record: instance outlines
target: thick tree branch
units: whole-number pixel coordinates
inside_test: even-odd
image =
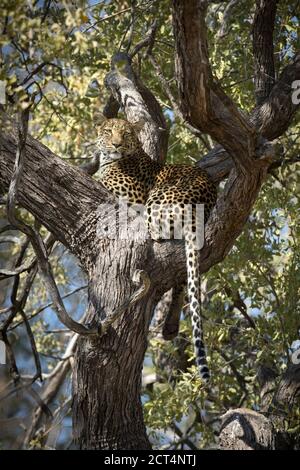
[[[255,76],[254,80],[256,101],[257,105],[261,105],[269,95],[274,84],[275,80],[274,48],[273,43],[273,34],[278,0],[256,0],[256,10],[253,25],[253,52],[255,68]]]
[[[137,122],[141,120],[145,121],[145,125],[140,134],[144,149],[152,158],[164,161],[166,155],[168,138],[168,134],[164,117],[159,104],[154,96],[142,83],[139,78],[135,75],[131,66],[131,60],[128,54],[122,53],[117,53],[112,60],[112,71],[106,76],[105,81],[106,86],[110,89],[114,97],[122,106],[129,122]]]
[[[251,174],[245,175],[239,175],[234,171],[232,171],[225,187],[224,191],[220,196],[206,226],[205,233],[205,238],[206,242],[200,253],[200,273],[205,272],[214,265],[222,261],[231,249],[237,237],[242,231],[250,213],[259,191],[265,179],[270,162],[277,157],[274,149],[270,148],[269,155],[265,154],[264,159],[258,160],[257,165],[252,170]],[[168,242],[161,244],[154,243],[155,259],[161,262],[161,270],[174,273],[173,282],[179,282],[185,280],[184,252],[179,244]]]
[[[220,445],[221,449],[234,450],[276,450],[276,432],[272,423],[268,418],[257,412],[246,408],[237,408],[239,409],[229,411],[222,417],[223,419],[220,437]]]
[[[284,422],[292,413],[294,408],[299,405],[300,395],[300,365],[290,365],[286,371],[282,376],[277,388],[275,384],[276,374],[270,369],[265,369],[263,378],[260,370],[259,379],[260,386],[267,387],[267,401],[265,393],[262,396],[262,413],[268,411],[267,417],[263,414],[249,409],[241,408],[229,411],[222,418],[222,424],[220,434],[220,442],[221,448],[232,450],[268,450],[293,449],[293,436],[286,433]],[[270,398],[273,394],[273,400]]]
[[[26,157],[24,163],[24,169],[18,193],[18,203],[23,207],[28,210],[44,225],[53,233],[55,237],[65,245],[85,263],[90,254],[81,246],[78,252],[79,232],[83,237],[86,230],[85,218],[91,211],[96,210],[99,204],[114,200],[112,196],[98,183],[87,175],[83,171],[68,164],[56,156],[46,147],[28,135],[26,146]],[[12,175],[16,151],[16,138],[15,131],[10,124],[6,123],[5,129],[0,131],[0,193],[4,194],[8,190]]]
[[[274,140],[284,133],[288,128],[293,118],[300,106],[296,101],[292,99],[292,95],[295,90],[291,87],[295,80],[299,80],[300,74],[300,52],[299,50],[291,62],[291,63],[284,68],[279,78],[269,94],[269,98],[260,106],[256,107],[252,112],[250,117],[251,121],[262,135],[269,140]]]
[[[273,140],[281,136],[288,128],[300,105],[291,99],[294,91],[292,87],[293,82],[300,78],[300,52],[298,52],[289,65],[285,67],[276,83],[273,87],[268,98],[262,105],[258,106],[251,112],[250,119],[261,135],[268,140]],[[217,182],[227,177],[234,164],[232,159],[228,153],[222,146],[218,145],[200,160],[197,164],[208,171],[213,180]]]
[[[181,110],[186,120],[194,127],[209,134],[229,152],[237,166],[249,170],[252,166],[257,144],[257,134],[255,129],[246,117],[235,105],[213,78],[208,55],[206,23],[205,25],[206,2],[198,0],[188,0],[184,2],[173,0],[173,25],[176,49],[175,61],[180,100]]]
[[[200,131],[191,126],[188,122],[185,121],[185,118],[173,94],[170,86],[167,79],[164,76],[161,68],[156,60],[152,54],[153,53],[149,53],[147,57],[150,62],[155,70],[157,77],[159,80],[163,89],[169,100],[171,104],[173,112],[183,121],[185,125],[194,135],[200,139],[205,146],[208,146],[204,139]]]

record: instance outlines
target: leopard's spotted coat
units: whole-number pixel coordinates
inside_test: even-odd
[[[162,220],[165,216],[164,206],[172,204],[174,208],[175,214],[184,211],[184,204],[191,204],[193,208],[198,204],[204,204],[205,222],[208,218],[210,213],[216,201],[216,189],[205,171],[194,166],[181,164],[175,165],[163,165],[152,160],[143,150],[138,138],[135,126],[122,119],[108,119],[100,126],[97,146],[100,151],[100,177],[103,185],[117,196],[126,200],[131,204],[145,204],[147,209],[148,225],[152,238],[157,238],[155,231],[155,223],[158,219]],[[188,294],[193,330],[193,338],[197,365],[202,379],[207,382],[210,376],[206,360],[201,321],[200,308],[200,285],[198,251],[195,247],[194,236],[189,233],[185,233],[185,240],[187,263],[187,276]],[[195,221],[193,216],[192,225],[193,230]],[[175,222],[173,217],[171,224]]]

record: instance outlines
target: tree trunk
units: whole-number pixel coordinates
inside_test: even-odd
[[[75,438],[82,449],[149,449],[150,445],[146,434],[140,397],[141,375],[147,342],[147,333],[152,314],[157,301],[156,292],[150,291],[148,295],[138,303],[137,307],[128,310],[117,323],[110,328],[105,336],[91,339],[80,338],[76,354],[73,382],[73,393],[74,399],[73,414]],[[90,300],[88,321],[94,323],[116,309],[130,294],[132,290],[131,281],[134,271],[142,267],[147,270],[147,256],[149,251],[147,243],[133,246],[127,242],[114,241],[109,243],[101,240],[98,245],[96,262],[90,267],[89,278],[89,288]]]

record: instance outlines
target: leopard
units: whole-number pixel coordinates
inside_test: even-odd
[[[144,120],[132,123],[120,118],[105,119],[98,129],[96,143],[99,159],[98,175],[103,186],[117,197],[125,200],[130,204],[144,204],[146,209],[146,224],[153,240],[163,240],[165,232],[157,229],[167,220],[170,228],[165,239],[174,238],[175,229],[183,219],[185,206],[192,207],[188,228],[182,232],[185,243],[187,279],[187,295],[191,319],[195,358],[200,377],[204,383],[208,383],[210,379],[210,371],[208,367],[204,342],[201,313],[201,301],[199,251],[195,241],[195,226],[196,220],[195,209],[198,204],[204,205],[204,223],[206,223],[216,202],[217,196],[217,189],[206,171],[194,165],[184,164],[166,164],[153,160],[144,150],[138,136],[144,124]],[[165,210],[172,207],[171,213]]]

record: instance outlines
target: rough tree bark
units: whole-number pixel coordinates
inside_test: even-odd
[[[132,279],[135,271],[140,268],[147,272],[152,284],[147,294],[135,307],[127,310],[109,329],[104,337],[79,337],[73,373],[73,424],[75,437],[81,449],[149,449],[150,445],[144,425],[140,396],[141,374],[147,342],[148,327],[155,308],[164,293],[185,279],[185,258],[183,245],[179,242],[127,241],[109,238],[111,218],[102,204],[115,202],[112,196],[86,173],[65,163],[33,138],[29,137],[26,148],[26,158],[23,179],[19,191],[19,204],[27,209],[78,257],[87,275],[89,284],[89,301],[87,322],[97,324],[115,311],[134,290]],[[225,150],[219,147],[198,163],[208,169],[214,180],[219,181],[229,175],[224,191],[220,196],[206,228],[206,242],[201,254],[201,272],[205,272],[224,258],[241,232],[270,166],[276,159],[276,153],[272,145],[264,139],[281,134],[289,125],[296,109],[292,103],[289,85],[299,71],[299,55],[283,72],[281,77],[264,103],[253,111],[251,119],[244,115],[224,93],[212,76],[208,56],[205,20],[206,2],[199,0],[173,1],[174,34],[176,45],[175,57],[181,111],[188,123],[200,131],[208,132]],[[146,92],[132,72],[129,57],[126,69],[115,67],[119,59],[114,57],[115,68],[105,80],[115,98],[123,108],[129,120],[138,120],[142,115],[149,122],[143,137],[145,145],[155,159],[165,154],[166,141],[162,114],[152,111],[157,105],[152,94]],[[0,133],[0,190],[4,193],[8,188],[14,164],[16,146],[14,132],[6,124]],[[97,228],[108,226],[106,239],[98,236]],[[285,111],[277,115],[273,112],[279,107]]]
[[[242,408],[228,411],[222,418],[220,437],[220,444],[221,448],[229,450],[270,450],[299,449],[299,437],[290,435],[284,431],[284,423],[287,409],[290,410],[299,403],[300,397],[300,365],[290,365],[287,370],[282,376],[276,387],[276,374],[271,370],[260,370],[258,376],[261,388],[261,394],[260,412]]]
[[[275,19],[278,0],[256,0],[256,6],[257,4],[253,27],[253,49],[255,60],[255,92],[256,102],[259,106],[269,96],[275,81],[275,70],[274,57],[273,36]]]

